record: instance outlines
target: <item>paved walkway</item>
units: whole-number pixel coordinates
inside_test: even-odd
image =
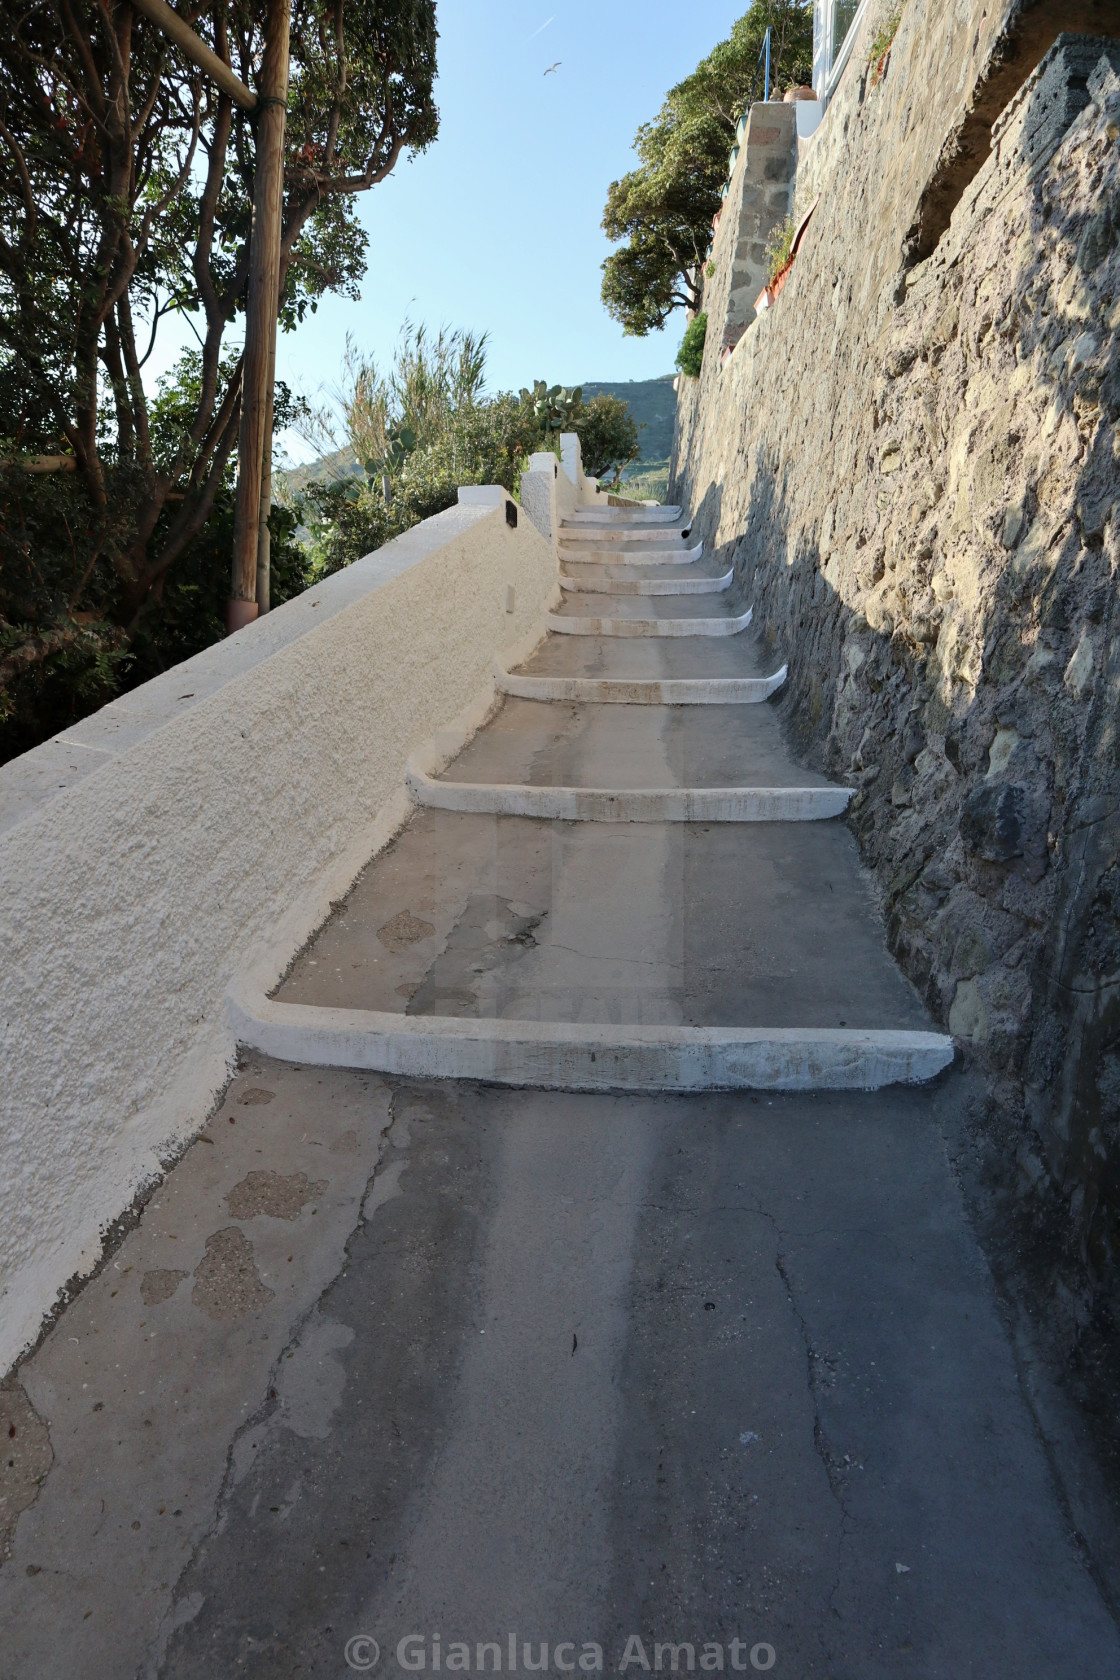
[[[966,1074],[860,1092],[586,1093],[410,1081],[247,1056],[219,1112],[1,1401],[15,1423],[8,1485],[25,1506],[0,1581],[0,1679],[340,1676],[378,1660],[375,1671],[746,1672],[813,1680],[1095,1680],[1120,1672],[1120,1640],[1065,1518],[947,1157],[969,1091]],[[849,832],[837,821],[568,821],[422,806],[284,981],[281,1002],[415,1017],[683,1027],[930,1031],[923,1009],[890,960]],[[442,779],[479,788],[828,788],[789,759],[773,706],[595,700],[510,699]],[[775,670],[750,628],[709,637],[551,635],[515,680],[663,681],[767,678]],[[557,618],[650,618],[743,617],[749,604],[723,589],[707,595],[649,597],[568,591]],[[622,574],[651,579],[679,568],[652,556]],[[701,556],[687,574],[720,578]]]

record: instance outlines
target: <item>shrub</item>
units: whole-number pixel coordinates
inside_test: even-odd
[[[790,260],[793,242],[797,229],[797,224],[792,216],[787,216],[785,220],[774,228],[766,247],[768,285],[772,283],[787,265]]]
[[[687,377],[698,378],[701,372],[707,325],[707,314],[702,312],[695,316],[686,329],[676,360],[676,365]]]
[[[877,87],[882,78],[885,62],[901,22],[903,7],[901,3],[893,6],[885,15],[879,24],[869,50],[869,63],[871,67],[871,85]]]

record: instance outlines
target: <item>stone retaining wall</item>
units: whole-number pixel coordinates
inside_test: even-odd
[[[782,296],[745,334],[723,369],[710,335],[701,380],[682,380],[670,496],[692,506],[697,531],[734,563],[790,681],[779,704],[818,765],[858,785],[852,820],[884,894],[892,946],[930,1004],[988,1071],[991,1097],[985,1132],[1003,1183],[1058,1221],[1080,1263],[1082,1284],[1063,1295],[1071,1340],[1089,1320],[1093,1285],[1115,1279],[1120,1247],[1120,609],[1120,353],[1120,88],[1117,43],[1062,38],[1033,76],[1030,67],[1071,7],[941,6],[909,0],[881,84],[873,87],[863,40],[799,171],[796,207],[821,199]],[[1017,52],[1022,85],[1003,111],[991,154],[966,181],[961,136]],[[914,268],[915,228],[952,200],[956,208],[931,257]],[[1120,34],[1118,8],[1100,5],[1092,15]]]

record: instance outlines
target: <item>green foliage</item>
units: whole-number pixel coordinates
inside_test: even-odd
[[[797,223],[792,216],[787,216],[784,221],[776,225],[772,231],[765,249],[767,265],[768,284],[772,283],[787,265],[791,258],[793,242],[797,229]]]
[[[871,67],[871,81],[873,87],[878,85],[882,77],[884,61],[891,48],[901,22],[904,4],[900,3],[892,6],[882,18],[877,28],[869,49],[869,63]]]
[[[674,377],[671,373],[655,379],[611,382],[585,381],[582,387],[586,403],[599,394],[616,396],[625,403],[640,432],[640,461],[657,463],[667,461],[672,448],[676,406]]]
[[[738,121],[752,98],[762,96],[756,73],[765,30],[771,26],[773,96],[812,78],[812,0],[757,0],[691,75],[669,91],[657,119],[640,127],[634,143],[640,166],[610,186],[602,224],[609,237],[621,245],[603,263],[602,301],[628,334],[643,336],[662,327],[676,307],[698,308],[701,294],[701,274]]]
[[[604,393],[594,397],[576,412],[572,427],[579,437],[584,471],[590,476],[602,479],[613,472],[616,484],[623,470],[639,458],[639,427],[630,412],[629,404],[622,398]]]
[[[241,357],[226,346],[245,301],[254,156],[251,122],[128,5],[59,6],[52,0],[23,0],[0,49],[0,458],[11,466],[0,474],[0,708],[8,753],[36,743],[63,716],[75,715],[222,628],[211,603],[213,532],[222,532],[239,423]],[[353,198],[389,173],[401,155],[425,148],[437,134],[435,0],[293,0],[279,319],[289,330],[332,291],[356,297],[367,241]],[[246,82],[256,81],[270,8],[265,0],[204,0],[188,8],[190,22]],[[175,381],[151,401],[141,372],[168,315],[188,315],[201,345]],[[65,471],[39,472],[40,457],[65,458]]]
[[[0,469],[0,761],[10,758],[67,727],[127,689],[201,650],[223,635],[232,543],[235,472],[228,464],[206,525],[187,545],[146,608],[127,632],[117,621],[121,584],[110,559],[120,540],[108,526],[104,553],[89,552],[87,492],[73,472],[32,477],[18,461]],[[297,521],[291,509],[274,506],[270,519],[273,605],[278,605],[308,585],[308,558],[295,536]],[[188,354],[176,378],[166,378],[153,405],[153,433],[159,450],[171,449],[182,414],[190,407],[199,359]],[[109,486],[113,507],[126,509],[131,486],[128,469],[114,469]],[[281,425],[287,425],[297,410],[285,386],[279,385],[274,406]],[[174,502],[162,516],[164,523],[174,517]],[[133,527],[122,515],[125,538]]]
[[[575,430],[575,417],[582,405],[582,392],[581,388],[569,389],[556,385],[549,387],[546,381],[537,380],[531,391],[523,387],[520,393],[521,406],[530,414],[537,429],[547,441],[549,434]]]
[[[366,474],[310,481],[293,504],[293,512],[310,529],[310,575],[313,581],[349,564],[420,521],[455,504],[459,485],[499,483],[515,492],[524,459],[542,437],[534,407],[509,393],[483,396],[487,336],[442,329],[437,335],[406,322],[390,369],[383,377],[370,359],[348,342],[341,383],[335,392],[335,414],[320,414],[313,438],[336,446],[335,460],[366,459]],[[345,454],[336,453],[340,431],[350,447]]]
[[[309,529],[310,576],[313,581],[348,565],[420,521],[455,504],[460,485],[498,483],[516,495],[520,476],[532,451],[558,448],[561,431],[578,433],[586,472],[592,475],[618,474],[637,458],[639,429],[624,398],[601,392],[585,404],[580,390],[538,381],[518,394],[484,395],[487,337],[445,329],[436,334],[406,322],[391,366],[383,376],[369,358],[348,342],[340,384],[334,391],[334,413],[320,413],[310,435],[319,446],[330,444],[339,476],[309,480],[291,503],[293,515]],[[347,464],[372,446],[381,452],[366,456],[366,472],[354,477]]]
[[[687,327],[676,360],[676,365],[685,376],[699,379],[702,367],[707,325],[707,313],[697,313]]]
[[[665,460],[658,462],[642,462],[627,472],[618,487],[618,494],[640,502],[645,501],[665,502],[668,496],[669,462]]]

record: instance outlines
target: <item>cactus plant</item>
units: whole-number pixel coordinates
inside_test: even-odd
[[[582,388],[569,389],[556,385],[549,387],[543,379],[534,382],[532,390],[522,388],[520,395],[522,406],[530,411],[540,431],[547,436],[551,433],[574,429],[575,418],[582,406]]]

